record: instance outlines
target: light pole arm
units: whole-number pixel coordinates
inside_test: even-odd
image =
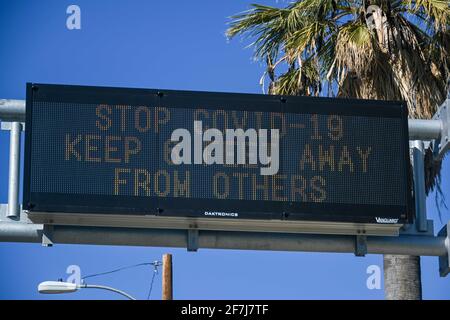
[[[100,285],[93,285],[83,284],[78,286],[80,288],[84,288],[99,289],[111,291],[119,294],[126,297],[131,300],[135,300],[137,299],[123,291],[111,287]]]

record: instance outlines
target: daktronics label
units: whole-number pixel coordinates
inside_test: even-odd
[[[407,116],[403,103],[356,100],[197,92],[45,85],[28,85],[27,106],[25,201],[27,210],[37,212],[108,213],[226,218],[297,219],[324,221],[372,222],[393,219],[403,222],[410,217],[410,197]]]

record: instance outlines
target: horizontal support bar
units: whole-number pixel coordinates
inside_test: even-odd
[[[355,236],[329,235],[319,235],[276,233],[240,232],[226,231],[212,231],[200,230],[198,234],[198,247],[212,249],[259,250],[349,253],[355,253]],[[55,244],[76,244],[117,245],[188,248],[188,230],[120,228],[61,226],[56,225],[53,229],[52,240]],[[367,236],[367,253],[380,254],[414,255],[419,256],[442,256],[447,254],[444,237],[414,236],[402,236],[396,237],[387,237]],[[23,242],[42,243],[43,226],[34,224],[11,222],[0,222],[0,242]]]
[[[0,120],[6,122],[25,122],[25,111],[26,109],[24,100],[4,99],[0,99]]]
[[[443,125],[441,120],[408,120],[409,136],[410,140],[429,140],[438,139],[440,136],[442,131]],[[25,122],[25,100],[0,99],[0,120],[6,122],[10,121],[14,121]]]
[[[179,229],[183,230],[195,228],[201,230],[206,230],[252,232],[291,233],[326,234],[355,235],[360,234],[382,236],[398,236],[401,224],[373,224],[314,221],[296,221],[245,219],[204,218],[182,217],[154,216],[148,215],[134,216],[123,214],[116,214],[109,216],[106,220],[104,214],[84,213],[65,213],[53,212],[49,213],[39,212],[32,212],[26,211],[25,213],[31,223],[41,224],[64,225],[98,227],[136,228],[167,229]]]
[[[412,120],[408,120],[409,136],[409,140],[432,140],[440,138],[443,129],[443,125],[441,120],[425,120],[416,119]]]
[[[10,222],[0,222],[0,242],[23,242],[36,243],[41,241],[43,230],[43,225],[33,224],[28,223]]]

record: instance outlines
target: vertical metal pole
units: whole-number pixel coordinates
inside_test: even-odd
[[[421,270],[420,267],[420,256],[402,255],[397,255],[385,254],[383,258],[384,266],[385,292],[385,298],[389,300],[422,300]],[[422,232],[427,231],[426,202],[425,184],[424,163],[424,145],[422,140],[415,140],[410,143],[410,148],[412,149],[414,185],[416,217],[415,224],[417,231]]]
[[[19,187],[20,181],[19,177],[20,173],[20,158],[21,124],[20,122],[11,122],[10,139],[10,146],[9,169],[8,198],[8,209],[7,216],[10,218],[16,218],[20,216],[19,197]]]
[[[427,224],[426,201],[425,183],[424,162],[424,145],[423,141],[419,140],[412,141],[413,160],[414,182],[415,203],[416,215],[416,227],[418,231],[423,232],[427,232]]]

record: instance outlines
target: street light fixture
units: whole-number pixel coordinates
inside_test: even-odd
[[[135,298],[128,294],[120,290],[106,286],[100,285],[94,285],[82,284],[80,285],[73,283],[58,281],[46,281],[38,284],[38,292],[44,294],[52,294],[71,293],[83,288],[100,289],[114,292],[126,297],[131,300],[136,300]]]

